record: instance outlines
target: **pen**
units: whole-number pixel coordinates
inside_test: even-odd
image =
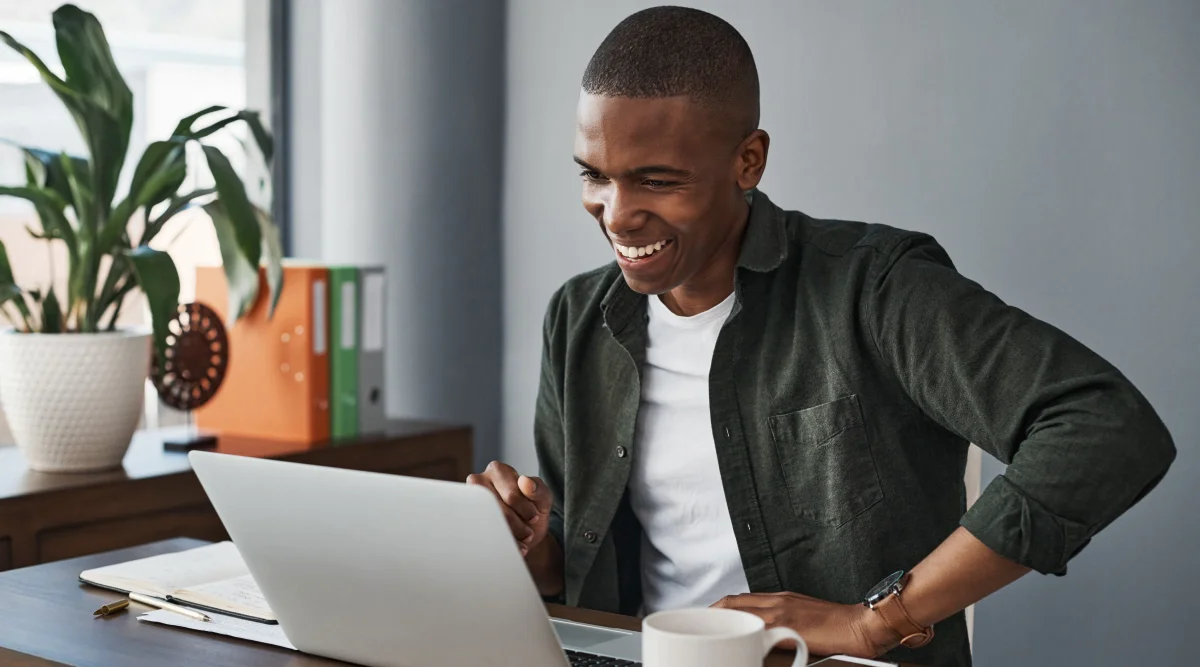
[[[104,605],[93,613],[94,616],[106,616],[126,608],[129,604],[129,599],[122,599]]]
[[[130,593],[129,598],[134,601],[161,609],[171,611],[201,621],[212,621],[208,615],[177,605],[161,600],[136,593]]]

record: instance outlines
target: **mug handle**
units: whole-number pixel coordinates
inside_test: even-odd
[[[808,648],[802,637],[796,632],[789,628],[780,627],[767,630],[764,634],[763,658],[765,658],[775,646],[782,641],[789,639],[796,641],[796,656],[791,667],[805,667],[808,663]]]

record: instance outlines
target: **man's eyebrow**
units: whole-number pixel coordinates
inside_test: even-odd
[[[573,157],[575,163],[587,170],[596,172],[600,174],[600,170],[590,165],[577,156]]]
[[[643,176],[656,174],[684,177],[692,176],[690,171],[663,165],[650,165],[636,168],[625,173],[629,176]]]
[[[629,170],[625,172],[625,176],[632,177],[643,176],[657,174],[685,177],[689,177],[693,174],[686,170],[664,165],[648,165]],[[574,162],[587,170],[599,173],[603,173],[601,170],[587,163],[578,157],[574,157]]]

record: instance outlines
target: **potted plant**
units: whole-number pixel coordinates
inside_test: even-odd
[[[16,442],[32,469],[47,471],[81,471],[119,467],[139,420],[152,351],[164,357],[168,352],[168,323],[178,309],[180,281],[171,256],[148,245],[172,217],[191,206],[204,206],[218,237],[233,320],[245,314],[258,297],[260,263],[265,263],[272,315],[282,286],[280,233],[268,214],[251,203],[241,179],[224,153],[203,140],[233,123],[246,123],[268,165],[272,156],[272,139],[254,111],[209,107],[182,119],[170,137],[149,143],[134,167],[128,192],[121,197],[116,184],[126,162],[133,116],[133,96],[116,66],[101,25],[93,15],[67,3],[52,13],[63,77],[50,70],[37,55],[1,30],[0,39],[27,59],[70,112],[87,146],[87,157],[76,157],[23,146],[27,181],[22,185],[0,185],[0,194],[31,201],[41,222],[41,230],[28,230],[37,238],[66,247],[69,265],[65,292],[52,285],[25,288],[16,284],[6,250],[0,243],[0,309],[14,326],[0,335],[0,400]],[[139,290],[146,297],[151,321],[150,331],[116,326],[123,303]],[[199,144],[214,186],[180,193],[188,172],[187,145]]]

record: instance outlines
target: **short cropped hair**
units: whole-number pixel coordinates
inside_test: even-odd
[[[687,96],[702,106],[725,114],[743,136],[759,126],[759,85],[756,65],[748,44],[734,27],[719,17],[697,9],[670,6],[642,10],[627,17],[610,32],[594,53],[584,72],[581,86],[586,93],[618,97],[660,97]]]

